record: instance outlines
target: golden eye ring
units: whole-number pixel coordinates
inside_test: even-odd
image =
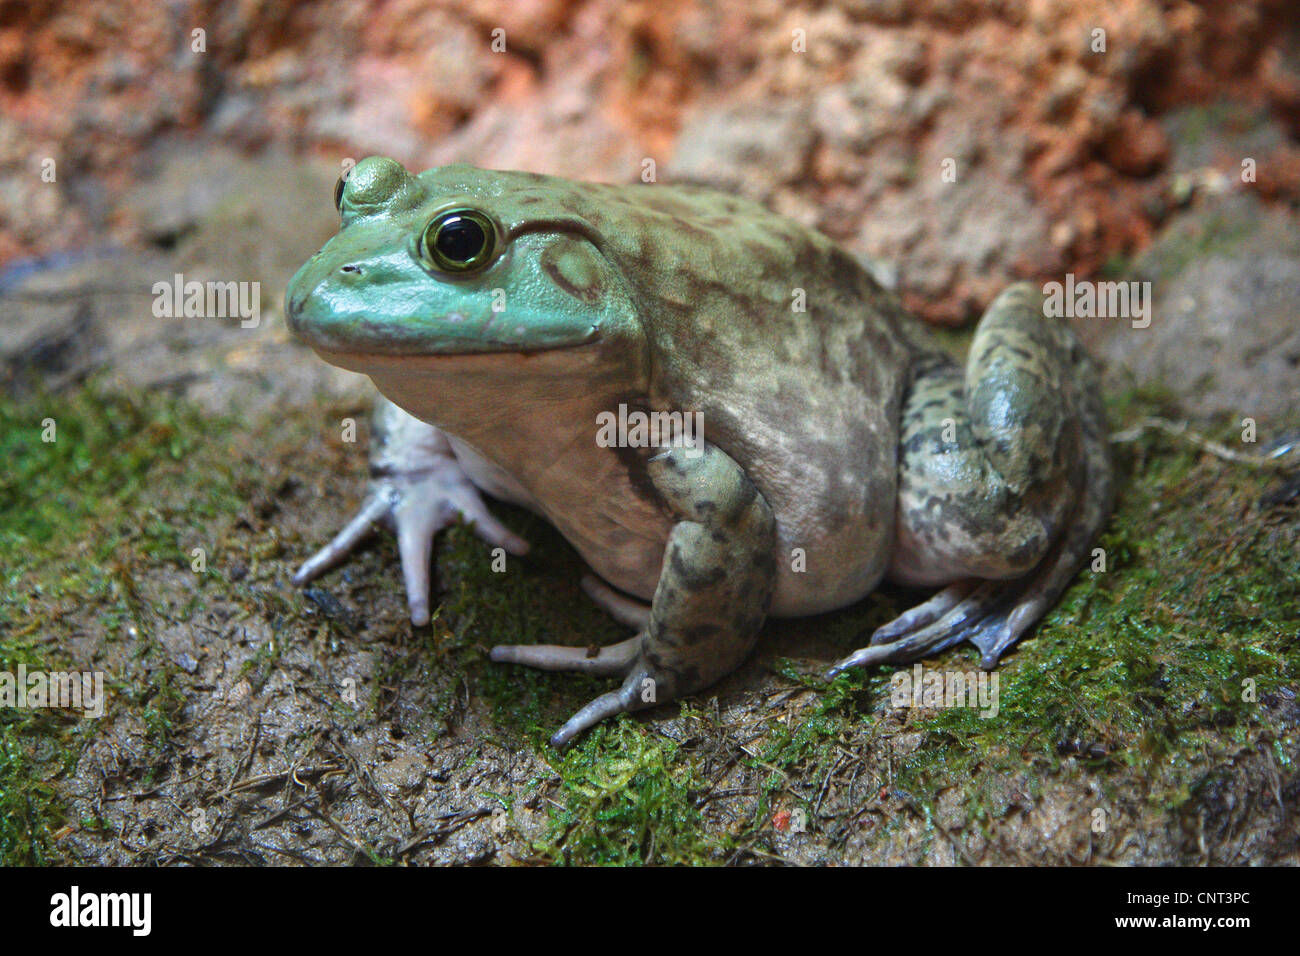
[[[425,227],[419,242],[420,255],[427,264],[438,271],[451,274],[465,274],[480,270],[490,264],[498,246],[497,231],[493,221],[480,211],[468,208],[457,208],[442,212]]]

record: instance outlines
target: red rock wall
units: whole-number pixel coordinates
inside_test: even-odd
[[[0,261],[132,235],[113,204],[163,136],[210,137],[249,148],[273,144],[344,158],[384,151],[417,168],[456,159],[591,178],[631,181],[653,157],[660,182],[686,175],[746,192],[825,230],[857,250],[895,262],[908,299],[934,320],[960,320],[984,303],[1010,277],[1093,271],[1109,258],[1141,247],[1166,211],[1176,162],[1166,117],[1188,104],[1230,103],[1207,121],[1268,132],[1252,139],[1260,192],[1270,197],[1300,197],[1300,14],[1289,0],[1002,0],[852,0],[797,6],[774,0],[563,2],[556,0],[142,3],[0,2]],[[1214,129],[1224,148],[1202,160],[1233,177],[1242,158],[1231,129]],[[56,159],[58,185],[41,183],[40,162]],[[1106,30],[1106,52],[1091,49],[1095,28]],[[194,29],[204,29],[206,52],[191,51]],[[505,53],[491,50],[496,29],[504,30]],[[948,159],[958,181],[941,180]]]

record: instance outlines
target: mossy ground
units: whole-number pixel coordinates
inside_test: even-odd
[[[497,573],[485,548],[462,526],[441,535],[435,552],[440,608],[429,628],[408,626],[393,542],[382,537],[307,594],[289,585],[291,569],[357,502],[364,441],[348,447],[329,437],[342,408],[308,409],[246,423],[204,416],[183,401],[90,387],[0,404],[0,569],[0,670],[92,668],[107,672],[111,698],[103,721],[50,710],[0,709],[0,859],[7,863],[177,861],[641,863],[951,861],[1269,862],[1298,859],[1293,810],[1299,793],[1300,505],[1279,474],[1223,462],[1156,432],[1116,449],[1120,505],[1101,541],[1107,570],[1083,573],[1055,609],[1000,667],[1000,714],[987,720],[972,710],[891,708],[888,671],[848,674],[825,686],[816,674],[919,595],[891,587],[837,615],[768,624],[754,660],[707,695],[602,725],[562,756],[545,745],[548,732],[608,682],[489,664],[485,649],[498,642],[604,643],[624,636],[577,588],[581,561],[545,523],[513,508],[502,512],[535,550]],[[1161,410],[1159,397],[1132,392],[1111,403],[1117,426]],[[977,655],[963,647],[926,662],[927,668],[973,670]],[[1239,446],[1239,430],[1225,422],[1211,436]],[[41,441],[44,419],[56,420],[57,441]],[[338,692],[349,676],[359,688],[355,700]]]

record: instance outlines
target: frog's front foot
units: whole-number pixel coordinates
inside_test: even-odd
[[[665,552],[662,571],[649,612],[594,581],[587,590],[624,622],[644,621],[644,629],[635,637],[604,648],[516,645],[496,646],[490,653],[493,661],[624,678],[619,688],[601,695],[576,712],[551,738],[552,746],[564,748],[583,730],[611,715],[642,709],[701,690],[735,668],[748,653],[762,625],[775,585],[775,521],[770,507],[734,460],[710,445],[695,457],[678,448],[655,456],[646,463],[647,475],[676,518]]]
[[[456,459],[446,438],[433,428],[385,402],[376,407],[371,457],[371,478],[363,505],[345,527],[324,547],[303,564],[292,579],[299,585],[313,579],[340,562],[378,524],[396,533],[411,621],[418,626],[429,622],[430,570],[433,536],[460,517],[473,525],[478,536],[494,547],[501,547],[514,556],[528,553],[528,543],[505,527],[488,509],[475,486]]]
[[[334,538],[301,566],[292,579],[297,584],[304,584],[338,564],[378,524],[396,533],[412,624],[421,625],[429,623],[430,568],[433,536],[460,516],[473,525],[478,536],[491,545],[501,547],[514,556],[526,554],[529,545],[499,522],[489,511],[473,484],[453,464],[450,468],[387,475],[372,479],[360,510]]]

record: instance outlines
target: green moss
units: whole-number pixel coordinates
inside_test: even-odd
[[[624,716],[594,729],[555,764],[562,780],[563,807],[553,811],[547,833],[533,850],[554,862],[573,865],[694,864],[719,859],[730,843],[724,836],[705,831],[695,797],[705,789],[692,759],[680,753],[674,742],[648,732]]]
[[[145,650],[152,646],[152,612],[137,592],[133,568],[150,562],[189,568],[179,542],[192,532],[195,520],[233,511],[237,505],[220,439],[229,422],[203,417],[194,407],[156,396],[109,390],[93,384],[75,393],[0,402],[0,459],[7,465],[0,475],[0,560],[4,586],[0,591],[0,669],[12,672],[19,663],[45,671],[73,668],[65,647],[34,639],[68,631],[67,618],[81,614],[110,641],[127,637]],[[96,723],[43,710],[0,710],[0,862],[38,863],[50,860],[51,834],[64,819],[53,782],[69,770]],[[139,707],[156,757],[161,758],[170,725],[184,700],[165,670],[152,669],[140,684],[110,683],[126,706]]]

